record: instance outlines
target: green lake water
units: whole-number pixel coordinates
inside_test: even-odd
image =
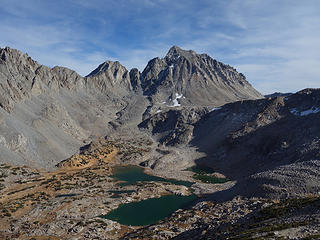
[[[198,197],[193,194],[188,196],[170,195],[163,196],[159,198],[152,198],[136,202],[121,204],[118,208],[113,210],[106,215],[100,216],[104,218],[116,221],[123,225],[142,226],[155,223],[171,214],[180,208],[186,207],[193,203]],[[112,177],[119,181],[124,181],[118,185],[123,186],[134,185],[138,182],[148,182],[152,181],[163,182],[167,182],[178,185],[183,185],[189,187],[193,184],[192,182],[173,180],[175,179],[167,179],[146,174],[141,167],[133,166],[119,166],[114,168]],[[117,190],[108,192],[113,193],[113,198],[120,197],[120,195],[124,193],[129,193],[133,190]]]
[[[187,187],[189,187],[194,183],[192,182],[175,180],[173,179],[167,179],[155,176],[149,175],[145,173],[144,172],[143,168],[135,166],[119,166],[114,168],[112,177],[120,181],[124,181],[124,183],[121,183],[120,186],[134,185],[138,182],[147,182],[154,181],[163,182],[167,182],[178,185],[183,185]]]
[[[168,216],[180,208],[183,208],[188,206],[197,199],[196,195],[185,196],[171,195],[167,195],[159,198],[153,198],[136,202],[125,204],[121,204],[117,209],[113,210],[106,215],[100,217],[120,222],[118,223],[125,225],[138,226],[142,226],[151,224],[155,223],[164,218]]]

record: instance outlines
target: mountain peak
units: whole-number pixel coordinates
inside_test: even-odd
[[[173,46],[169,49],[168,54],[173,53],[174,53],[181,51],[185,51],[183,50],[179,47],[175,45]]]
[[[190,50],[184,50],[179,47],[175,45],[171,47],[168,52],[166,56],[166,58],[171,59],[176,59],[182,56],[186,58],[189,58],[197,54],[194,51]]]
[[[98,75],[109,70],[110,68],[119,69],[119,68],[127,70],[125,68],[125,67],[120,64],[121,63],[117,61],[113,61],[107,60],[101,64],[94,70],[89,74],[88,73],[87,77],[94,76]]]

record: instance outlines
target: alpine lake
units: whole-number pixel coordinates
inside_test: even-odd
[[[167,195],[157,198],[151,198],[144,200],[119,205],[119,207],[100,217],[116,221],[121,224],[135,226],[143,226],[155,223],[167,217],[177,210],[183,208],[190,206],[199,198],[197,195],[193,194],[186,196],[171,194],[173,195]],[[130,165],[128,166],[118,166],[114,167],[112,176],[110,176],[121,183],[117,184],[122,187],[130,185],[134,185],[140,182],[166,182],[178,185],[182,185],[190,188],[195,182],[181,181],[173,179],[168,179],[146,174],[143,168],[136,166]],[[218,184],[224,183],[230,181],[228,178],[219,178],[209,175],[214,172],[209,168],[201,166],[194,166],[187,169],[186,170],[194,173],[193,178],[205,183]],[[120,197],[120,194],[134,192],[134,190],[112,190],[108,192],[113,194],[112,198]]]
[[[143,226],[155,223],[163,219],[179,209],[189,206],[199,198],[194,194],[188,196],[174,195],[166,195],[159,198],[151,198],[137,202],[122,204],[117,208],[100,217],[116,221],[121,224],[135,226]],[[177,185],[183,185],[189,188],[194,182],[181,181],[154,176],[144,173],[143,168],[135,166],[118,166],[113,169],[113,174],[112,176],[115,180],[120,181],[119,185],[122,186],[134,185],[138,182],[149,182],[153,181],[160,182],[168,182]],[[110,191],[115,197],[125,191]]]

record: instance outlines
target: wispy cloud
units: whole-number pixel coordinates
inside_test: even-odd
[[[316,1],[301,2],[299,1],[267,1],[268,5],[265,5],[266,1],[257,1],[251,5],[252,1],[246,0],[245,7],[237,1],[234,2],[234,8],[241,12],[243,16],[247,16],[245,22],[246,28],[239,37],[236,44],[236,51],[228,56],[228,60],[232,63],[236,65],[239,70],[245,73],[258,89],[265,93],[276,91],[295,91],[302,88],[309,87],[319,87],[320,81],[318,77],[320,74],[320,59],[317,53],[320,49],[318,43],[320,39],[320,32],[318,27],[320,23],[320,17],[315,10],[320,6],[320,2]]]
[[[277,91],[294,91],[307,87],[319,87],[320,63],[319,55],[320,29],[320,17],[318,13],[320,2],[316,0],[305,1],[291,0],[278,1],[274,0],[232,0],[228,1],[208,0],[188,0],[184,1],[154,0],[123,0],[111,1],[95,0],[89,1],[79,0],[35,1],[0,0],[0,29],[1,33],[0,46],[8,45],[26,52],[41,63],[49,66],[62,65],[75,70],[84,76],[105,60],[117,60],[129,68],[137,67],[142,71],[148,60],[157,56],[163,57],[172,45],[207,53],[218,60],[234,66],[246,75],[248,80],[261,92],[266,93]]]

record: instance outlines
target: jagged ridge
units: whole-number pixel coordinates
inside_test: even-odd
[[[118,62],[106,61],[84,78],[72,70],[58,66],[51,68],[41,65],[26,54],[8,47],[0,50],[0,116],[2,120],[0,124],[0,150],[4,153],[0,157],[0,161],[10,161],[16,163],[26,164],[32,160],[43,167],[54,166],[56,162],[68,157],[78,149],[86,139],[98,137],[115,132],[119,132],[120,128],[135,129],[140,122],[154,112],[161,104],[161,109],[177,106],[214,106],[241,99],[249,99],[261,97],[247,82],[242,74],[237,73],[232,67],[220,63],[204,54],[197,54],[192,51],[186,51],[174,46],[169,51],[165,58],[161,59],[157,58],[150,61],[142,73],[135,69],[128,70]]]

